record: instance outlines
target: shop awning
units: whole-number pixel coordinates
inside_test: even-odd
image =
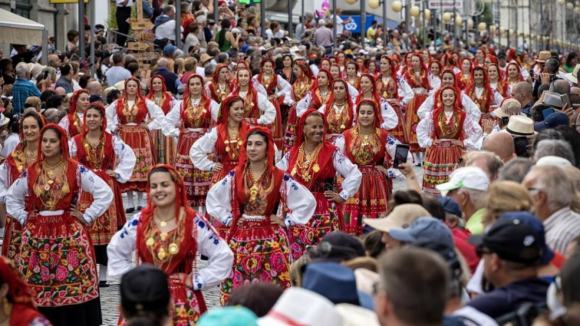
[[[43,40],[43,31],[45,30],[45,26],[34,21],[25,18],[6,10],[0,9],[0,43],[35,45],[41,45]]]

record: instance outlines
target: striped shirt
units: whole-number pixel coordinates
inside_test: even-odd
[[[563,254],[566,252],[566,247],[571,240],[580,235],[580,214],[573,212],[568,206],[555,212],[547,219],[543,223],[545,230],[546,243],[551,248]]]

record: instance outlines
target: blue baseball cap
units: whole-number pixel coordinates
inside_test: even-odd
[[[389,232],[390,237],[396,240],[413,244],[420,241],[422,242],[426,241],[443,244],[450,248],[455,248],[453,236],[450,230],[441,220],[431,217],[421,217],[415,221],[406,229],[394,229]]]
[[[163,54],[171,55],[172,54],[177,50],[177,47],[171,44],[167,44],[163,49]]]
[[[442,206],[445,212],[448,213],[455,215],[459,217],[462,217],[462,212],[459,205],[458,204],[452,197],[437,197],[438,200]]]
[[[564,113],[557,111],[545,117],[544,121],[538,122],[534,124],[534,129],[535,131],[539,131],[551,128],[554,128],[561,125],[569,125],[570,120],[568,116]]]
[[[499,219],[513,220],[518,220],[532,229],[537,235],[537,240],[541,247],[542,251],[541,256],[539,260],[540,264],[547,264],[553,259],[555,254],[551,248],[546,244],[545,237],[545,231],[543,223],[535,216],[527,212],[508,212],[500,215]]]

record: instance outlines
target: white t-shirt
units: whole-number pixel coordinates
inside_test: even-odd
[[[338,36],[343,33],[344,29],[343,20],[340,16],[337,16],[336,19],[336,24],[337,36]],[[334,19],[332,14],[330,17],[330,22],[334,23]]]
[[[175,20],[170,20],[156,27],[155,32],[155,37],[160,40],[165,38],[171,40],[171,41],[175,41]],[[183,32],[183,27],[180,27],[181,31],[182,34]]]

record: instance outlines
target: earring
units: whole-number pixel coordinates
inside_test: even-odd
[[[12,302],[11,304],[5,296],[2,300],[2,311],[5,317],[6,316],[10,316],[12,312]]]

